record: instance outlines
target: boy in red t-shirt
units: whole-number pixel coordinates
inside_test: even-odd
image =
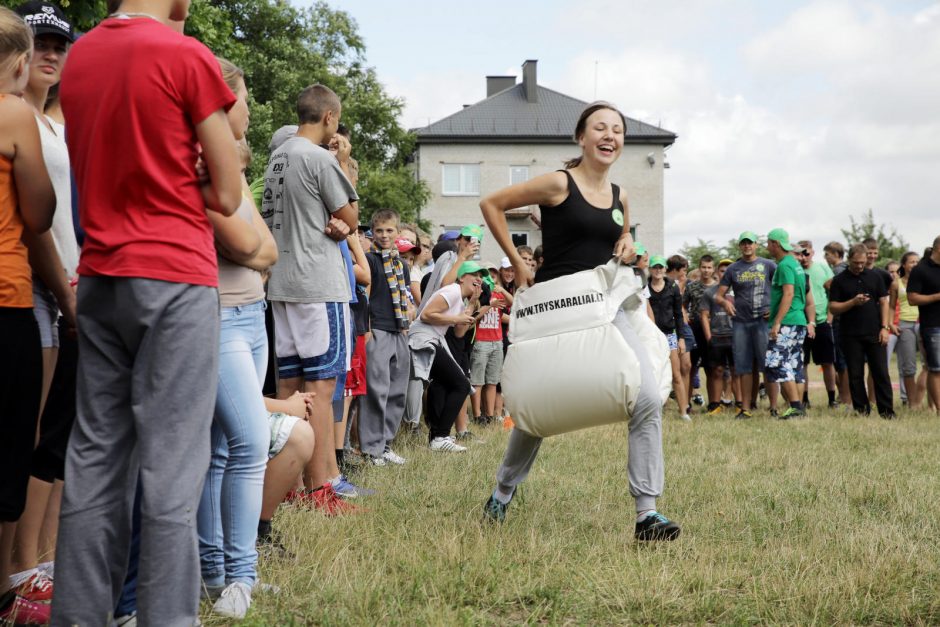
[[[481,307],[482,316],[477,323],[475,341],[471,354],[471,370],[470,379],[474,392],[471,398],[473,413],[476,421],[484,425],[495,420],[497,395],[497,387],[499,383],[503,364],[503,332],[501,320],[504,311],[508,306],[505,290],[498,284],[498,278],[492,275],[498,273],[498,267],[491,263],[483,264],[491,274],[492,287],[489,305]]]
[[[78,271],[79,354],[76,421],[68,448],[56,566],[53,625],[103,625],[109,622],[127,567],[131,528],[131,504],[139,475],[142,488],[138,619],[143,624],[183,625],[197,622],[200,576],[194,518],[209,460],[209,432],[217,386],[219,319],[216,254],[206,209],[230,216],[238,207],[241,195],[238,153],[225,112],[236,99],[222,79],[217,61],[206,47],[166,26],[167,19],[185,20],[189,0],[126,0],[117,11],[73,45],[61,81],[61,100],[66,122],[70,155],[80,194],[80,218],[86,237]]]

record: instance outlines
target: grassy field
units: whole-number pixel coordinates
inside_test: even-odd
[[[380,492],[362,503],[369,512],[333,519],[295,508],[283,508],[274,522],[293,558],[262,560],[262,578],[284,588],[279,596],[257,596],[245,624],[265,625],[662,624],[938,624],[940,613],[940,420],[925,413],[904,415],[896,422],[813,409],[807,419],[778,422],[761,410],[751,421],[696,415],[691,425],[678,420],[671,404],[663,425],[667,484],[658,509],[684,526],[677,542],[640,546],[633,541],[634,512],[626,481],[626,425],[578,432],[548,440],[502,527],[481,524],[481,513],[508,435],[497,427],[479,431],[484,441],[462,455],[435,454],[422,447],[400,446],[407,466],[369,469],[357,481]],[[206,613],[206,624],[223,624]]]

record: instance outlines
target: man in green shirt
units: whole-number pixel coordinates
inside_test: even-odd
[[[815,306],[815,338],[807,338],[804,344],[804,360],[808,368],[811,356],[814,364],[821,367],[831,409],[839,405],[836,399],[837,377],[836,366],[835,343],[831,317],[828,311],[828,290],[834,276],[833,270],[828,263],[815,263],[814,258],[814,250],[812,242],[808,240],[801,240],[796,247],[794,253],[809,278],[810,290]],[[808,377],[804,388],[803,400],[806,405],[808,396]]]
[[[768,249],[777,264],[771,286],[771,295],[768,342],[765,366],[770,379],[780,384],[782,394],[791,406],[778,416],[787,419],[805,415],[798,384],[805,382],[804,371],[803,344],[807,334],[814,336],[815,311],[811,311],[807,318],[807,281],[805,272],[793,255],[788,233],[783,228],[777,228],[768,233]]]

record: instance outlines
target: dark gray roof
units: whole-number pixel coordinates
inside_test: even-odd
[[[577,120],[587,103],[541,86],[538,87],[538,101],[534,103],[527,102],[522,82],[427,126],[412,129],[417,135],[419,143],[570,143]],[[671,145],[677,136],[670,131],[627,117],[626,143],[647,143]]]

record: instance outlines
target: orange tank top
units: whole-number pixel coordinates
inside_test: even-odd
[[[21,239],[24,226],[18,207],[17,197],[13,177],[13,162],[4,156],[0,156],[0,307],[19,308],[28,308],[33,306],[31,272],[28,260],[28,251]]]

